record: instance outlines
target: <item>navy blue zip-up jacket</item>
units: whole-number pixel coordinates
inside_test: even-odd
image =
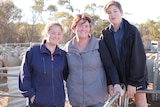
[[[40,45],[31,47],[26,53],[25,57],[21,65],[19,79],[19,88],[23,96],[29,98],[29,105],[32,107],[63,107],[65,102],[65,94],[63,81],[64,79],[66,80],[68,73],[67,61],[66,56],[66,52],[62,50],[57,46],[55,50],[54,54],[51,54],[49,50],[46,48],[44,44],[42,44]],[[35,95],[35,99],[33,103],[30,102],[30,98],[34,95]]]

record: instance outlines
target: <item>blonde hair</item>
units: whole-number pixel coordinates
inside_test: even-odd
[[[48,32],[51,28],[53,26],[59,26],[61,29],[63,33],[63,28],[61,24],[56,22],[50,22],[48,23],[47,23],[43,31],[42,32],[42,36],[46,37],[45,36],[49,33]]]

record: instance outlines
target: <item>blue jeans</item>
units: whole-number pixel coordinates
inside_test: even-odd
[[[97,105],[86,106],[89,107],[103,107],[105,105],[103,104],[95,104]],[[80,107],[78,106],[71,106],[74,107]]]

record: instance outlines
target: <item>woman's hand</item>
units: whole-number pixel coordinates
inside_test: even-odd
[[[113,96],[114,92],[114,88],[113,85],[109,85],[108,88],[108,92],[110,96]]]

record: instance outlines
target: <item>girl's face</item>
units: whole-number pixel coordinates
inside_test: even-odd
[[[57,45],[61,39],[62,37],[62,31],[61,27],[57,25],[53,25],[48,32],[47,37],[47,42],[52,45]]]
[[[77,24],[77,25],[74,30],[74,31],[78,37],[78,38],[82,38],[80,39],[85,38],[87,37],[88,38],[90,31],[91,27],[90,29],[90,23],[88,21],[81,19]]]
[[[120,24],[120,23],[122,19],[122,12],[114,5],[113,5],[109,6],[109,8],[107,10],[108,18],[111,24],[114,25]]]

